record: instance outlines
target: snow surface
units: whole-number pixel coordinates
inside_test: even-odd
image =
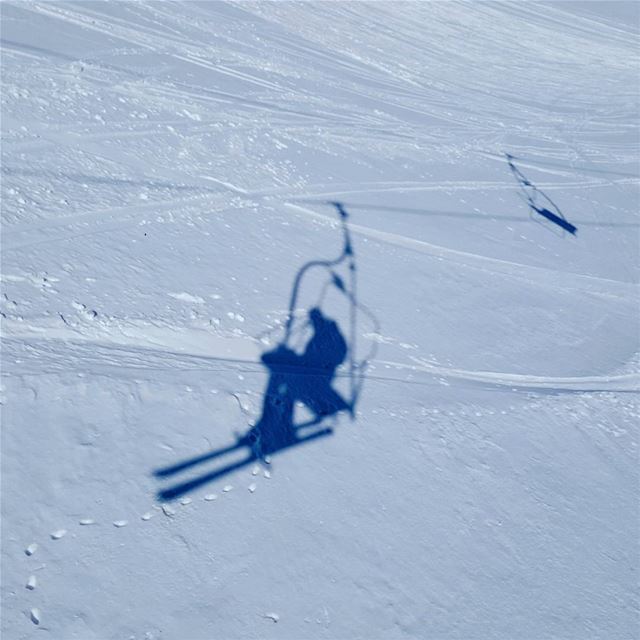
[[[2,3],[2,640],[49,637],[63,640],[343,639],[624,639],[640,637],[638,608],[639,530],[638,483],[639,80],[638,3],[6,2]],[[294,277],[304,262],[339,256],[343,238],[330,200],[341,201],[348,212],[357,265],[357,299],[374,314],[379,328],[361,312],[351,336],[350,306],[334,286],[323,305],[363,357],[375,346],[353,423],[346,414],[331,418],[334,435],[280,453],[267,465],[247,466],[164,505],[157,503],[154,470],[229,444],[259,418],[268,375],[259,355],[280,341]],[[522,172],[554,200],[579,231],[574,237],[531,217],[503,153],[513,153]],[[305,278],[298,307],[303,310],[315,304],[325,276]],[[347,396],[353,376],[345,363],[335,386]]]

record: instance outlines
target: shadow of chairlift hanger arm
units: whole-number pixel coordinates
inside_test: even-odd
[[[349,215],[343,202],[330,200],[315,203],[334,207],[339,217],[343,238],[343,247],[341,253],[334,259],[310,261],[301,267],[297,274],[292,288],[284,337],[282,342],[286,344],[291,336],[295,310],[301,284],[304,276],[312,267],[325,267],[331,275],[330,284],[334,285],[349,300],[350,310],[350,330],[348,354],[349,364],[351,418],[355,419],[354,410],[364,382],[364,373],[368,362],[374,357],[377,347],[375,342],[368,353],[360,360],[356,360],[356,335],[357,315],[358,311],[368,318],[372,325],[373,333],[379,333],[379,322],[370,309],[359,301],[357,295],[357,274],[356,257],[353,247],[348,223]],[[348,260],[349,280],[348,284],[333,268]]]

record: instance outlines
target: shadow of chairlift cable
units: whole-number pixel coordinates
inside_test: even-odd
[[[640,228],[640,222],[593,221],[585,220],[580,220],[573,224],[567,220],[553,200],[530,181],[515,164],[516,158],[510,154],[504,153],[510,168],[520,187],[519,195],[528,206],[530,211],[530,218],[537,223],[542,223],[549,229],[548,221],[562,230],[562,236],[565,231],[575,236],[578,229],[576,225],[601,228]],[[518,222],[523,220],[522,216],[495,214],[480,211],[470,212],[439,210],[430,210],[422,208],[413,208],[349,202],[341,205],[350,209],[372,212],[394,213],[427,216],[468,219],[477,221]],[[329,204],[325,201],[313,198],[306,198],[294,197],[290,202],[318,205]]]
[[[341,203],[331,202],[339,214],[344,240],[342,252],[335,259],[310,261],[301,267],[294,280],[283,338],[276,348],[262,355],[261,359],[270,374],[264,395],[261,418],[249,431],[229,445],[154,471],[155,478],[164,479],[235,452],[245,450],[247,454],[241,459],[159,491],[158,498],[164,501],[177,498],[238,469],[257,462],[270,463],[272,455],[332,434],[332,427],[323,426],[327,420],[346,410],[353,419],[367,364],[374,354],[375,342],[364,359],[358,362],[355,357],[355,335],[356,311],[360,310],[371,319],[377,333],[378,324],[374,315],[356,299],[356,265],[347,222],[348,215]],[[317,305],[309,311],[304,329],[310,329],[311,335],[300,355],[289,346],[297,330],[294,319],[301,284],[306,273],[313,268],[325,268],[330,276],[330,283],[343,293],[349,301],[351,337],[348,344],[336,321],[326,316]],[[331,386],[338,366],[347,362],[351,384],[349,399],[344,398]],[[302,402],[312,414],[312,419],[300,424],[294,424],[294,407],[297,402]],[[334,270],[343,263],[348,264],[349,284]]]
[[[502,222],[523,222],[523,216],[496,214],[481,211],[469,212],[453,211],[379,205],[349,202],[342,205],[346,208],[356,211],[371,212],[394,213],[430,217],[458,218],[479,221]],[[600,228],[640,228],[640,222],[618,222],[602,221],[574,220],[575,225]],[[319,199],[294,197],[290,199],[290,203],[299,204],[325,205],[326,201]]]

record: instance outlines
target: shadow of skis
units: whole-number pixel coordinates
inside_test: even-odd
[[[167,489],[158,492],[158,498],[164,501],[175,499],[181,496],[232,472],[259,461],[265,462],[263,458],[250,448],[247,457],[237,462],[229,464],[211,472],[173,486]],[[239,444],[197,457],[174,466],[158,470],[153,474],[157,477],[165,477],[169,476],[216,457],[245,447],[247,445]],[[325,428],[280,447],[278,452],[333,434],[333,429]]]

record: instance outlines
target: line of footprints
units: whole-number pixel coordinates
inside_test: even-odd
[[[153,509],[161,512],[168,517],[173,517],[177,510],[168,504],[164,503],[159,505],[153,505]],[[34,607],[29,610],[29,618],[34,625],[41,625],[42,615],[40,608]],[[38,581],[35,575],[31,573],[24,587],[30,591],[35,591],[38,586]],[[50,534],[51,540],[59,540],[67,534],[67,529],[57,529]],[[39,545],[35,542],[28,545],[25,550],[25,555],[30,557],[35,555]],[[79,526],[89,526],[99,524],[94,520],[87,517],[78,521]],[[116,520],[112,522],[114,527],[119,528],[125,527],[130,523],[126,520]],[[141,521],[149,521],[155,514],[150,510],[140,516]],[[203,501],[208,502],[214,501],[219,497],[214,492],[204,496]],[[193,502],[191,498],[186,497],[179,500],[179,505],[186,506]],[[258,476],[261,469],[260,465],[255,465],[252,470],[252,476]],[[254,493],[257,487],[256,481],[248,485],[248,492]],[[279,618],[276,614],[270,613],[263,616],[277,622]],[[234,487],[228,484],[221,489],[224,494],[230,492]],[[263,469],[264,478],[271,479],[271,472],[267,469]],[[41,565],[37,570],[43,569],[46,565]]]

